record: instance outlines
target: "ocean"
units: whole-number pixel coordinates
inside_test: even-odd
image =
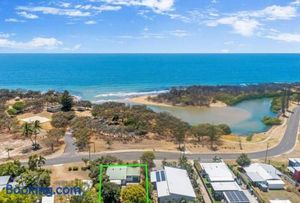
[[[242,84],[274,82],[293,82],[300,81],[300,55],[294,54],[0,54],[0,88],[21,88],[39,90],[46,90],[50,89],[61,90],[67,89],[77,96],[94,101],[99,101],[113,99],[120,99],[132,96],[163,91],[174,86],[183,86],[199,84],[215,85],[222,84]]]
[[[150,94],[154,94],[166,91],[170,88],[176,86],[201,85],[214,85],[225,84],[238,85],[275,82],[300,82],[300,54],[0,54],[0,88],[18,89],[19,88],[45,91],[51,89],[61,91],[65,89],[69,90],[73,95],[96,102],[100,102],[112,100],[122,101],[134,96]],[[243,110],[250,112],[251,116],[236,122],[230,125],[234,129],[239,129],[237,133],[242,134],[266,130],[266,126],[262,126],[260,119],[255,116],[256,108],[262,108],[255,103],[254,107],[250,110],[241,104]],[[241,126],[245,126],[248,130],[243,131]],[[185,112],[182,118],[189,117]],[[265,102],[258,102],[265,106]],[[200,120],[198,122],[205,122],[206,120]],[[200,112],[199,117],[204,116]]]

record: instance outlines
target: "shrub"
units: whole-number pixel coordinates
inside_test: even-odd
[[[13,106],[14,109],[18,111],[22,111],[25,107],[25,104],[23,102],[19,101],[20,102],[16,102]]]
[[[271,117],[267,116],[265,116],[262,120],[262,122],[266,125],[280,125],[281,124],[281,120],[278,118]]]
[[[73,169],[73,171],[78,171],[79,167],[78,169],[78,166],[74,166]]]
[[[10,115],[15,115],[19,112],[15,109],[13,108],[11,108],[7,110],[7,113]]]

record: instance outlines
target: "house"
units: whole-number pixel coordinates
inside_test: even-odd
[[[121,185],[125,185],[128,183],[139,183],[140,181],[140,167],[119,166],[118,166],[111,166],[107,168],[106,174],[109,178],[110,182],[117,183],[115,184]]]
[[[209,182],[234,182],[235,180],[235,176],[224,162],[220,162],[216,163],[215,162],[213,163],[200,163],[201,166],[203,170],[204,174],[208,179]]]
[[[237,184],[235,175],[232,172],[227,165],[227,164],[222,161],[223,162],[204,163],[200,163],[201,166],[203,170],[201,175],[207,179],[209,183],[207,187],[211,188],[214,199],[228,203],[250,203],[250,201],[243,190],[242,191],[241,187]]]
[[[288,166],[287,168],[294,180],[297,180],[295,181],[300,182],[300,158],[289,158]]]
[[[11,177],[9,176],[0,176],[0,191],[1,191],[6,188],[7,185],[10,181]]]
[[[259,163],[254,163],[247,167],[243,167],[250,181],[256,186],[267,189],[283,189],[285,183],[281,180],[280,176],[283,175],[278,170],[271,165]]]
[[[186,170],[177,168],[169,167],[164,167],[164,169],[162,170],[156,171],[152,171],[150,175],[151,177],[151,182],[153,183],[154,187],[157,191],[158,195],[158,202],[160,203],[171,202],[179,202],[184,199],[184,200],[194,202],[196,198],[196,195],[194,191],[193,187]]]

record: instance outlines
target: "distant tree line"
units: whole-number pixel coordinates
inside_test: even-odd
[[[161,103],[166,103],[174,105],[185,106],[208,106],[212,103],[219,101],[223,102],[228,105],[233,105],[245,100],[253,99],[266,98],[280,97],[285,90],[287,89],[295,91],[295,89],[299,90],[300,83],[262,83],[264,84],[250,85],[228,85],[206,86],[192,86],[181,88],[173,88],[168,92],[160,94],[154,97],[149,97],[149,101],[150,100]],[[300,101],[300,95],[299,98]]]

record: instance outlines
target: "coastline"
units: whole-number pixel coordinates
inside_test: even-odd
[[[154,106],[169,107],[176,107],[173,105],[165,103],[161,103],[148,100],[148,97],[154,97],[157,95],[142,95],[144,96],[139,96],[130,98],[127,100],[131,103],[146,105]],[[219,101],[214,102],[216,103],[211,103],[209,107],[201,106],[194,106],[192,107],[207,108],[214,107],[221,108],[229,106],[224,103]],[[188,107],[186,106],[181,106],[184,107]]]

